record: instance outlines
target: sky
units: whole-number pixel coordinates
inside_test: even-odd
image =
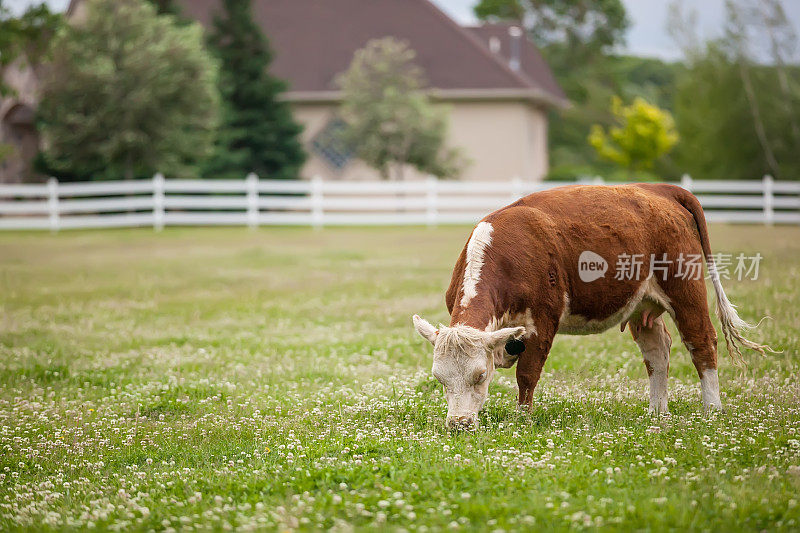
[[[671,60],[680,59],[681,53],[666,30],[666,23],[669,7],[672,2],[668,0],[622,0],[632,24],[626,37],[627,42],[625,50],[632,54]],[[683,0],[683,8],[690,8],[697,11],[698,32],[703,40],[719,36],[722,32],[725,21],[725,0]],[[432,0],[461,24],[476,22],[472,9],[478,0]],[[787,16],[793,23],[796,33],[800,34],[800,0],[781,0]]]
[[[679,59],[681,54],[666,31],[666,22],[668,7],[671,2],[664,0],[623,0],[632,23],[627,36],[627,44],[625,49],[628,53],[671,60]],[[686,0],[683,4],[696,10],[698,17],[698,30],[702,38],[714,38],[722,32],[725,16],[724,0]],[[460,23],[465,24],[476,22],[471,8],[478,0],[431,0]],[[782,0],[783,4],[788,16],[800,35],[800,0]],[[31,4],[37,4],[41,0],[5,0],[11,8],[18,11]],[[69,0],[47,0],[54,9],[65,9]]]

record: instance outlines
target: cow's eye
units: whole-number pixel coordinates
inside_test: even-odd
[[[481,383],[486,379],[488,372],[489,371],[485,371],[479,375],[476,381],[476,384],[480,384]]]

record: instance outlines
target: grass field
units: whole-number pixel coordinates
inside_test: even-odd
[[[797,530],[800,526],[800,331],[800,228],[712,227],[712,247],[719,252],[760,252],[764,256],[758,281],[725,281],[726,290],[746,320],[772,316],[751,336],[784,351],[765,358],[747,353],[748,367],[736,368],[720,343],[720,377],[725,413],[703,415],[698,379],[683,345],[673,343],[670,384],[670,416],[648,416],[646,372],[631,335],[614,330],[595,337],[557,337],[530,413],[516,412],[513,369],[500,371],[476,432],[450,433],[444,429],[445,406],[440,388],[430,374],[431,347],[414,333],[409,316],[416,311],[432,321],[448,321],[443,299],[453,263],[470,229],[213,229],[100,231],[59,234],[0,234],[0,529],[271,529],[561,530],[598,527],[628,530]]]

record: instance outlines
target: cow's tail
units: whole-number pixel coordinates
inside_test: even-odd
[[[729,353],[736,363],[744,363],[739,346],[753,350],[764,356],[767,351],[774,352],[769,346],[756,343],[744,337],[741,331],[757,327],[748,323],[739,317],[735,305],[730,302],[724,290],[711,252],[710,243],[705,217],[701,205],[695,196],[686,190],[680,189],[676,196],[679,203],[693,215],[698,231],[702,249],[716,296],[716,313],[721,325]]]

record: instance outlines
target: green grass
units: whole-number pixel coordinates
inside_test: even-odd
[[[171,229],[157,235],[148,230],[0,234],[0,530],[128,529],[369,529],[562,530],[597,527],[628,530],[795,530],[800,528],[800,359],[800,228],[712,227],[714,251],[764,254],[758,281],[725,281],[726,291],[748,321],[771,315],[752,336],[784,351],[765,358],[746,353],[747,368],[736,368],[720,344],[724,414],[703,414],[698,381],[684,346],[674,342],[670,378],[670,416],[648,416],[646,372],[633,340],[616,330],[597,336],[557,338],[529,414],[516,412],[513,370],[503,370],[495,382],[478,431],[451,434],[443,428],[445,407],[440,388],[430,374],[430,347],[412,331],[410,315],[416,311],[433,321],[447,322],[443,297],[455,259],[468,234],[469,228],[307,229]]]

